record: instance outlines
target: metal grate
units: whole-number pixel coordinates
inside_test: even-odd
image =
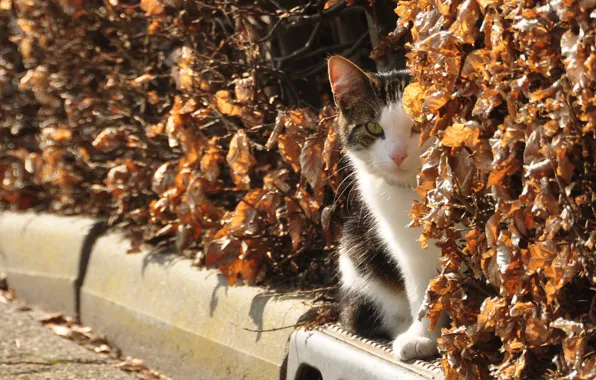
[[[427,361],[419,360],[404,362],[397,360],[388,341],[375,341],[358,336],[341,328],[337,323],[316,328],[308,331],[302,329],[293,333],[290,342],[289,354],[286,380],[308,380],[313,372],[319,373],[322,380],[358,380],[371,379],[388,380],[429,379],[438,380],[443,379],[439,358]]]

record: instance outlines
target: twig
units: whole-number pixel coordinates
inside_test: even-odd
[[[243,327],[232,322],[229,323],[233,325],[235,325],[234,326],[246,331],[258,333],[265,332],[272,332],[294,328],[301,327],[307,324],[307,322],[303,322],[292,325],[284,326],[276,328],[266,329],[252,329],[244,327]]]
[[[287,8],[286,8],[277,2],[278,1],[272,0],[266,0],[280,10],[283,11],[287,11]]]
[[[273,35],[276,30],[281,23],[283,19],[282,20],[281,18],[277,20],[273,26],[266,35],[257,41],[257,43],[262,43],[267,41],[272,38]]]
[[[311,15],[289,15],[288,19],[290,23],[290,26],[299,26],[313,23],[318,22],[324,18],[333,17],[340,13],[345,9],[347,5],[345,1],[342,2],[332,7],[317,14]]]
[[[332,46],[326,46],[312,51],[297,58],[297,60],[302,60],[307,59],[320,54],[334,52],[338,50],[342,50],[352,46],[354,44],[352,43],[343,43],[345,44],[340,44]]]
[[[327,67],[327,62],[323,62],[323,63],[315,65],[315,67],[311,67],[296,74],[291,79],[295,80],[301,78],[307,77],[317,73],[323,70]],[[361,46],[361,45],[366,39],[369,35],[369,32],[366,32],[358,39],[350,49],[341,53],[341,55],[348,58],[354,54]]]
[[[276,64],[276,68],[280,68],[283,64],[283,63],[300,55],[304,53],[309,49],[313,42],[315,37],[317,36],[321,26],[321,22],[318,22],[313,30],[310,35],[308,40],[303,46],[292,53],[288,55],[277,58],[273,58]]]
[[[257,295],[257,297],[268,297],[277,296],[281,297],[288,296],[302,295],[316,293],[328,290],[334,290],[338,288],[337,286],[328,286],[330,287],[325,287],[308,290],[302,290],[291,292],[283,293],[285,292],[264,292]]]

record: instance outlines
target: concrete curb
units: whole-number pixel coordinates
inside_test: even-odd
[[[144,248],[141,254],[123,255],[131,244],[120,233],[111,233],[99,238],[93,248],[85,281],[81,291],[81,322],[107,335],[109,340],[128,353],[143,358],[152,366],[178,379],[278,379],[283,375],[281,367],[287,352],[286,347],[293,328],[261,333],[247,330],[267,330],[294,325],[310,308],[304,301],[278,300],[261,295],[262,289],[245,286],[230,287],[225,279],[215,270],[203,270],[192,267],[188,261],[175,256],[153,253]]]
[[[144,246],[141,253],[126,255],[131,243],[120,233],[111,233],[101,236],[105,229],[102,222],[79,217],[64,217],[46,214],[4,212],[0,216],[0,271],[6,272],[10,286],[15,288],[18,297],[28,303],[39,306],[46,310],[79,317],[83,323],[106,335],[109,340],[128,354],[142,358],[151,366],[176,379],[284,379],[289,340],[295,324],[311,309],[305,299],[279,300],[262,294],[262,289],[245,286],[230,287],[218,271],[191,267],[190,262],[173,255],[156,254]]]
[[[78,289],[83,281],[86,263],[93,241],[104,230],[104,224],[100,221],[77,217],[61,217],[49,214],[19,213],[4,212],[0,216],[0,266],[7,274],[11,286],[18,290],[18,296],[26,302],[38,305],[47,310],[77,316],[79,311]]]

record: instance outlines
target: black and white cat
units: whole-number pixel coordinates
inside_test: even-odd
[[[404,111],[401,101],[402,92],[409,77],[398,72],[367,73],[345,58],[334,56],[328,60],[329,77],[336,104],[340,111],[338,121],[340,138],[357,180],[358,200],[356,210],[351,206],[352,214],[345,223],[339,250],[339,268],[341,276],[340,316],[342,323],[355,332],[365,335],[387,334],[394,338],[393,349],[399,359],[406,360],[431,356],[437,353],[437,338],[440,333],[440,326],[430,332],[428,319],[419,320],[418,315],[430,280],[438,274],[439,254],[437,249],[422,249],[417,240],[421,232],[419,228],[405,228],[411,222],[408,213],[417,194],[412,190],[416,183],[416,176],[422,166],[420,157],[432,142],[419,147],[420,131],[413,121]]]

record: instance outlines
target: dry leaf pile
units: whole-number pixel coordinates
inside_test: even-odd
[[[442,249],[443,272],[432,282],[428,296],[429,315],[435,320],[444,309],[454,322],[440,340],[446,379],[474,379],[494,377],[504,379],[552,377],[571,379],[594,379],[596,375],[596,272],[594,246],[596,242],[596,93],[596,3],[592,1],[559,1],[456,0],[450,1],[399,1],[396,11],[401,17],[398,27],[411,27],[412,40],[407,62],[417,83],[408,86],[404,103],[422,126],[424,138],[439,138],[425,157],[417,191],[424,200],[411,210],[416,223],[424,227],[421,245],[435,238]]]
[[[272,55],[281,21],[298,24],[316,21],[319,29],[328,28],[327,12],[336,14],[348,6],[343,1],[327,6],[320,1],[318,14],[308,7],[282,11],[267,2],[262,6],[248,2],[154,0],[132,1],[0,1],[0,207],[16,209],[37,208],[68,214],[79,213],[109,218],[109,224],[128,227],[135,239],[134,253],[140,242],[174,245],[180,253],[196,259],[197,263],[219,268],[233,285],[240,278],[251,284],[262,280],[269,273],[299,284],[331,284],[334,280],[329,254],[337,227],[339,207],[332,207],[340,182],[338,141],[332,127],[336,111],[327,105],[315,113],[306,108],[288,108],[283,94],[308,79],[319,87],[326,86],[325,51],[292,53],[290,58],[316,66],[298,82],[289,80],[283,70],[291,59]],[[329,103],[329,94],[323,96],[323,102]]]

